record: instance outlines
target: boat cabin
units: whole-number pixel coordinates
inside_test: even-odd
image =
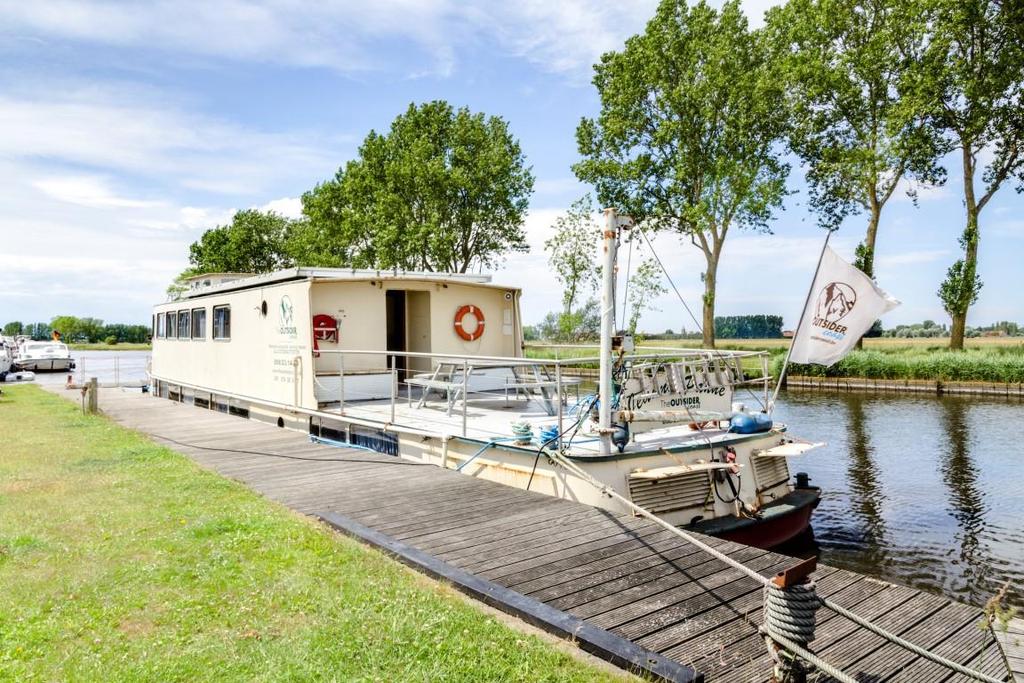
[[[337,399],[342,381],[349,381],[348,396],[355,396],[360,384],[366,392],[387,395],[392,371],[403,381],[412,374],[432,371],[430,354],[520,357],[523,351],[518,289],[493,284],[489,275],[394,272],[321,268],[295,268],[262,275],[226,278],[197,276],[202,286],[191,287],[177,300],[155,306],[153,314],[153,379],[244,397],[252,401],[314,410]]]

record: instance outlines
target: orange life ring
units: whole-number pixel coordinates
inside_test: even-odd
[[[480,338],[484,332],[485,320],[482,312],[479,308],[472,305],[463,305],[457,310],[454,320],[454,328],[457,334],[465,341],[474,341]],[[473,332],[467,331],[463,324],[463,320],[467,314],[471,314],[477,319],[477,325]]]

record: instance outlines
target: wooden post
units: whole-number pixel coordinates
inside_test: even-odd
[[[98,381],[97,377],[91,377],[88,382],[87,401],[87,413],[92,414],[98,413]]]

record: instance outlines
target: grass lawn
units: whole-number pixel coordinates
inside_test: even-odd
[[[5,387],[0,410],[0,680],[215,681],[326,680],[363,681],[583,681],[629,679],[575,657],[542,638],[516,630],[462,599],[453,590],[419,576],[391,559],[262,498],[240,485],[203,470],[185,458],[103,418],[83,416],[75,406],[32,385]]]
[[[152,349],[151,344],[145,343],[120,343],[116,344],[94,343],[73,343],[68,345],[70,349],[82,351],[138,351],[143,350],[148,351]]]

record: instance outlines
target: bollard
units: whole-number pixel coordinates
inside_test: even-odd
[[[97,377],[90,377],[87,387],[87,412],[90,414],[96,414],[98,411],[98,381]]]
[[[806,683],[808,671],[803,662],[781,645],[780,639],[786,639],[806,649],[809,643],[814,640],[815,622],[815,613],[820,603],[815,592],[815,583],[808,577],[816,568],[817,557],[812,557],[780,573],[765,586],[764,597],[764,618],[761,632],[773,662],[772,683]]]

